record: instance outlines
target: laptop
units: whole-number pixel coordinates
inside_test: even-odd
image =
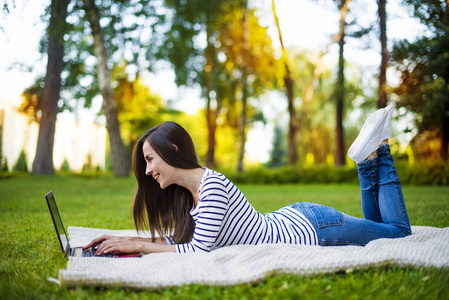
[[[95,256],[96,248],[92,247],[93,248],[84,249],[80,247],[71,248],[68,239],[65,228],[64,227],[62,221],[54,196],[52,192],[48,192],[45,196],[46,200],[53,222],[58,239],[60,245],[65,257],[71,256],[80,257],[109,257],[113,258],[134,257],[142,257],[141,253],[113,253],[103,254],[100,256]]]

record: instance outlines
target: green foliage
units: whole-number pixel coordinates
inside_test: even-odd
[[[26,155],[24,151],[25,150],[22,150],[13,168],[13,171],[22,172],[28,172],[27,161]]]
[[[449,92],[446,82],[447,78],[438,70],[439,66],[434,66],[437,57],[430,59],[429,55],[440,55],[427,50],[433,48],[436,41],[425,37],[411,43],[407,41],[403,41],[396,43],[392,54],[395,61],[395,67],[402,73],[401,84],[394,89],[395,94],[399,96],[398,107],[404,107],[422,117],[415,120],[420,131],[432,130],[442,127],[442,122],[445,112],[445,100]],[[440,64],[447,64],[449,61],[440,60]],[[447,52],[449,58],[449,50]]]
[[[449,72],[447,67],[449,63],[449,21],[447,13],[447,2],[431,0],[406,0],[405,3],[412,9],[413,13],[428,30],[425,35],[412,42],[405,40],[395,42],[392,53],[392,64],[401,75],[401,82],[392,90],[398,97],[397,107],[403,107],[416,114],[415,122],[420,134],[418,139],[413,140],[419,154],[421,148],[425,148],[430,139],[437,139],[441,144],[441,158],[447,159],[449,138]],[[422,135],[426,132],[436,132],[436,138],[430,135]]]
[[[358,177],[356,167],[333,167],[323,166],[301,167],[292,167],[286,166],[274,169],[260,166],[261,167],[253,167],[243,172],[236,172],[228,169],[222,172],[235,183],[254,184],[279,184],[340,183],[358,183]],[[411,166],[406,163],[401,163],[396,165],[402,184],[421,185],[449,185],[449,165],[442,162],[434,162],[432,163],[422,163]]]
[[[86,164],[85,162],[82,169],[82,173],[90,173],[96,171],[96,167],[92,165],[92,157],[90,153],[89,153],[87,157],[87,159]]]
[[[39,122],[40,118],[38,112],[41,111],[41,105],[43,93],[44,79],[43,77],[36,79],[35,83],[31,86],[25,89],[22,94],[22,102],[19,106],[18,111],[28,116],[33,121]]]
[[[279,168],[253,167],[243,172],[238,172],[228,171],[224,172],[231,180],[237,183],[252,184],[281,184],[314,183],[353,183],[357,182],[357,172],[355,169],[347,168],[337,168],[324,166],[303,168],[284,166]]]
[[[335,82],[336,78],[331,69],[321,66],[321,70],[319,78],[314,78],[316,70],[319,66],[319,56],[311,51],[294,48],[290,50],[289,57],[292,76],[295,81],[294,90],[294,94],[298,96],[300,101],[296,100],[295,106],[298,113],[298,119],[300,126],[297,151],[298,151],[300,164],[305,164],[307,155],[313,155],[314,162],[318,164],[323,164],[328,163],[328,157],[331,153],[335,153],[336,144],[335,139],[336,118],[335,117]],[[362,88],[362,77],[356,68],[349,66],[345,68],[350,72],[345,79],[345,98],[344,102],[345,136],[345,144],[348,145],[354,140],[360,130],[361,124],[351,124],[350,113],[353,111],[354,105],[360,102],[370,107],[361,107],[371,113],[375,108],[375,102],[370,99]],[[351,126],[355,126],[354,130]]]
[[[163,102],[159,95],[153,94],[145,84],[143,78],[137,77],[132,81],[129,80],[129,76],[126,71],[127,63],[123,62],[120,64],[115,65],[111,73],[112,78],[118,83],[114,90],[114,95],[117,106],[118,116],[120,123],[121,133],[124,141],[127,145],[131,154],[135,141],[149,129],[161,123],[165,114],[174,115],[178,113],[164,108]]]
[[[449,164],[439,161],[437,162],[424,162],[411,166],[407,164],[403,163],[396,164],[397,169],[400,177],[401,182],[405,184],[422,185],[449,185]]]
[[[0,171],[8,171],[9,169],[8,165],[7,158],[2,156],[0,159]]]
[[[105,171],[113,171],[113,168],[111,155],[109,143],[106,150],[105,161]]]
[[[43,195],[49,190],[48,181],[57,199],[60,211],[66,226],[80,226],[111,229],[129,229],[133,227],[130,215],[130,209],[135,180],[131,178],[116,178],[109,176],[88,179],[70,176],[26,176],[0,180],[0,276],[0,299],[187,299],[330,299],[360,298],[373,299],[445,299],[449,293],[448,268],[403,268],[392,265],[379,268],[367,268],[346,272],[308,276],[288,274],[272,274],[259,282],[223,287],[194,284],[151,291],[141,291],[118,287],[108,289],[95,287],[67,289],[48,281],[47,277],[56,277],[60,269],[66,268],[67,262],[63,257],[54,233],[53,225]],[[351,215],[360,216],[360,193],[357,185],[326,185],[239,185],[242,191],[259,212],[269,212],[296,201],[312,201],[332,206]],[[445,227],[449,226],[448,187],[420,187],[406,186],[403,190],[412,225]]]
[[[234,149],[243,149],[247,130],[254,121],[263,121],[262,111],[257,104],[258,96],[268,89],[275,87],[280,72],[266,27],[261,26],[255,10],[247,7],[247,1],[238,1],[218,0],[214,1],[202,0],[183,1],[175,0],[166,0],[165,5],[172,15],[168,18],[164,18],[163,26],[159,26],[152,38],[150,59],[169,61],[173,67],[176,75],[175,81],[179,85],[191,86],[199,84],[202,90],[202,95],[206,100],[206,112],[208,120],[208,129],[212,132],[231,131],[230,126],[235,130],[235,135],[241,139]],[[213,160],[212,155],[215,149],[215,145],[211,138],[209,156],[208,160]],[[208,164],[218,164],[214,161],[208,161]]]
[[[270,153],[270,159],[267,165],[272,168],[279,167],[283,165],[285,165],[286,161],[287,150],[284,141],[284,135],[281,128],[276,124],[275,128],[274,129],[274,135],[272,145],[272,149]]]
[[[119,1],[101,1],[96,3],[98,8],[105,42],[106,54],[110,62],[117,63],[126,58],[129,63],[136,67],[136,71],[147,69],[148,65],[145,59],[149,36],[154,29],[154,24],[165,16],[158,16],[155,10],[155,6],[148,0],[121,0]],[[99,93],[99,89],[93,49],[93,41],[91,29],[86,20],[84,5],[81,0],[74,0],[69,7],[66,30],[67,34],[64,40],[64,70],[62,77],[61,109],[73,109],[76,105],[75,99],[83,102],[86,107],[90,107],[92,101]],[[48,46],[48,36],[45,35],[41,40],[40,53],[46,53]],[[32,87],[42,85],[44,78],[40,78]],[[48,22],[50,10],[42,18]]]
[[[220,33],[215,27],[215,22],[218,16],[224,12],[227,4],[233,7],[239,4],[225,0],[207,1],[209,0],[193,0],[189,1],[173,0],[164,0],[165,7],[171,12],[171,17],[160,19],[160,23],[153,35],[148,57],[153,62],[162,59],[169,61],[173,65],[176,76],[175,80],[178,85],[186,85],[190,86],[199,82],[204,83],[205,64],[208,59],[217,63],[216,57],[212,57],[206,58],[206,55],[216,54],[211,51],[215,46],[214,42]],[[206,34],[207,46],[197,42],[197,37],[202,34]]]
[[[60,171],[66,172],[70,172],[71,170],[69,163],[66,158],[61,165]]]

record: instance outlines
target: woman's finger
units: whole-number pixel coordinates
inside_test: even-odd
[[[92,247],[101,243],[104,241],[109,239],[113,237],[111,236],[105,235],[99,236],[101,237],[96,238],[89,243],[89,244],[82,248],[85,249]]]

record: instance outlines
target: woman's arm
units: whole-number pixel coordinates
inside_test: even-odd
[[[229,208],[229,195],[227,191],[227,186],[224,182],[223,179],[217,176],[211,176],[204,179],[198,203],[198,212],[196,216],[195,227],[192,239],[190,242],[182,244],[176,244],[176,249],[178,253],[198,252],[209,252],[214,244],[224,225],[224,218]]]
[[[110,253],[133,253],[138,252],[146,254],[152,253],[169,252],[176,252],[176,249],[174,245],[168,245],[164,238],[157,238],[152,242],[152,238],[134,237],[123,237],[103,235],[95,239],[90,243],[84,247],[85,249],[91,247],[96,246],[97,248],[96,254],[99,255]]]
[[[146,242],[150,243],[154,243],[163,245],[167,245],[167,242],[165,238],[161,237],[155,237],[154,239],[150,238],[142,237],[129,237],[130,240]]]

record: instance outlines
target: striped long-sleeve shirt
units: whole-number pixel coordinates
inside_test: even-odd
[[[255,210],[238,188],[223,175],[207,168],[200,185],[199,194],[199,200],[197,206],[190,211],[195,223],[195,228],[192,240],[185,244],[176,244],[177,253],[185,253],[199,251],[207,252],[212,249],[232,245],[242,244],[281,243],[312,245],[318,245],[316,232],[312,225],[303,214],[292,208],[285,207],[272,213],[261,214]]]

